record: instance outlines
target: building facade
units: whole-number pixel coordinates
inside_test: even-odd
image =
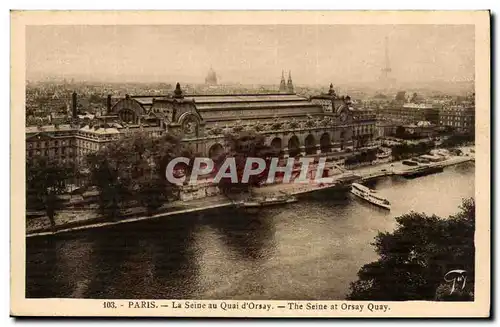
[[[349,122],[343,130],[345,137],[349,139],[349,145],[356,149],[368,145],[376,136],[376,113],[374,110],[357,108],[353,107],[349,96],[345,97],[338,97],[331,83],[330,88],[327,94],[310,97],[312,103],[321,105],[325,115],[339,116],[341,123],[343,119]],[[342,109],[347,102],[349,110],[343,111]],[[335,150],[342,150],[345,148],[341,142],[341,147]]]
[[[214,71],[212,67],[211,67],[205,79],[205,84],[209,86],[214,86],[218,84],[217,76],[215,71]]]
[[[46,126],[32,126],[26,127],[26,157],[28,160],[36,156],[43,156],[48,158],[51,160],[56,160],[65,163],[75,161],[77,150],[76,151],[77,145],[75,137],[77,129],[69,125],[50,125]]]
[[[454,105],[445,107],[441,110],[440,115],[440,126],[448,126],[459,132],[464,133],[474,133],[475,129],[475,109],[473,104],[465,104],[461,105]]]
[[[376,124],[376,137],[381,138],[388,137],[392,137],[395,135],[398,125],[393,122],[389,120],[387,120],[377,119]]]
[[[404,104],[392,104],[387,107],[380,110],[378,112],[380,119],[393,121],[394,123],[398,123],[402,125],[407,124],[415,124],[421,121],[427,121],[434,125],[439,125],[440,108],[438,106],[431,104],[426,104],[406,103]]]
[[[26,138],[26,157],[28,160],[36,156],[42,156],[46,157],[50,160],[54,160],[64,164],[69,163],[73,163],[79,165],[83,165],[87,155],[100,149],[108,143],[116,141],[120,136],[140,131],[148,134],[152,136],[161,136],[165,131],[164,127],[160,126],[161,120],[154,116],[150,115],[145,115],[138,120],[131,119],[131,113],[126,110],[121,113],[122,117],[114,116],[85,117],[83,119],[78,115],[76,110],[77,102],[77,96],[74,92],[72,102],[72,111],[73,119],[71,124],[27,126],[25,130]],[[108,112],[111,108],[111,101],[108,101]],[[130,99],[127,95],[125,100]]]
[[[289,157],[326,155],[346,151],[365,146],[376,136],[375,117],[374,111],[354,108],[349,96],[337,96],[332,85],[328,93],[306,98],[293,93],[293,83],[290,75],[286,84],[287,92],[255,94],[190,95],[184,93],[178,83],[173,93],[162,96],[126,96],[112,105],[110,100],[107,104],[106,115],[97,117],[85,124],[80,121],[70,125],[58,126],[36,126],[26,128],[27,159],[36,155],[45,155],[64,162],[71,161],[81,165],[88,154],[98,150],[107,143],[115,141],[122,135],[141,131],[158,137],[168,132],[177,136],[191,147],[194,153],[213,158],[225,150],[225,134],[229,132],[254,131],[264,135],[267,144],[279,151],[283,157]],[[75,120],[77,100],[75,93],[72,106]]]

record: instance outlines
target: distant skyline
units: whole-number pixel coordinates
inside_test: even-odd
[[[384,63],[384,39],[388,36],[388,47],[392,76],[397,83],[445,81],[469,81],[474,79],[474,25],[283,25],[221,26],[215,25],[109,26],[75,25],[71,26],[26,26],[26,79],[38,80],[50,77],[116,82],[120,81],[202,83],[211,66],[216,72],[220,83],[263,84],[278,84],[283,70],[287,76],[290,69],[294,83],[298,85],[313,84],[327,84],[378,83]]]

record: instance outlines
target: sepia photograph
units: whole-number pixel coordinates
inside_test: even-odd
[[[489,12],[399,13],[385,17],[381,14],[342,13],[256,12],[155,13],[117,14],[98,12],[86,16],[73,12],[12,12],[12,30],[21,36],[13,45],[12,89],[16,105],[12,105],[12,168],[19,177],[12,183],[12,265],[14,301],[38,301],[37,309],[19,310],[20,315],[74,315],[217,316],[404,316],[410,301],[419,301],[426,309],[411,308],[412,315],[489,316],[490,150]],[[69,304],[59,311],[53,299],[82,301],[81,309]]]

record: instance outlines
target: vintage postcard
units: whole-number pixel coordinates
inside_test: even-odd
[[[12,11],[11,16],[11,204],[11,316],[284,317],[490,317],[490,13],[486,11],[338,11],[92,11]]]

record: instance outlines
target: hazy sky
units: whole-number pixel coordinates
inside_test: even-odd
[[[397,80],[403,82],[411,81],[422,82],[433,80],[449,81],[454,80],[469,80],[474,78],[474,25],[318,25],[204,26],[29,26],[26,30],[27,79],[36,79],[46,76],[85,78],[91,80],[129,81],[202,82],[211,65],[219,76],[221,82],[260,83],[279,83],[282,69],[291,70],[294,83],[305,84],[338,82],[368,82],[377,80],[384,65],[384,38],[388,37],[388,46],[392,76]]]

